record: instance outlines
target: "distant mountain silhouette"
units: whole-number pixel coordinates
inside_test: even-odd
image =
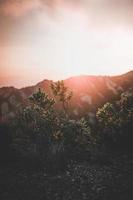
[[[68,79],[64,80],[65,85],[72,91],[73,91],[73,96],[71,102],[70,109],[71,107],[71,114],[75,116],[76,117],[81,116],[85,114],[92,115],[96,111],[98,107],[100,107],[105,103],[108,101],[111,101],[116,99],[119,98],[120,94],[128,89],[133,87],[133,71],[131,71],[127,73],[119,76],[80,76],[72,77]],[[12,87],[4,87],[0,88],[0,119],[4,118],[8,116],[14,116],[15,113],[17,109],[21,107],[23,104],[27,104],[27,100],[28,96],[29,96],[39,88],[40,88],[44,91],[49,95],[52,96],[52,92],[50,86],[53,81],[49,80],[44,80],[33,86],[19,89]],[[61,109],[60,107],[59,105],[59,109]]]

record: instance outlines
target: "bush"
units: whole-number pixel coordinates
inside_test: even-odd
[[[133,130],[133,123],[132,125],[133,119],[133,91],[132,89],[122,94],[120,100],[113,103],[106,103],[102,108],[98,109],[97,116],[98,121],[99,123],[100,135],[109,143],[117,144],[122,145],[124,144],[124,142],[127,147],[128,145],[133,138],[132,132]]]
[[[93,141],[90,128],[87,124],[87,123],[83,118],[79,120],[67,120],[63,122],[60,131],[60,135],[65,148],[70,157],[72,156],[76,156],[76,154],[80,156],[80,153],[85,152],[83,153],[90,151],[91,146],[93,142]]]
[[[89,152],[93,141],[90,128],[85,120],[86,119],[74,120],[70,120],[68,114],[65,109],[67,107],[62,107],[62,113],[57,113],[54,109],[54,105],[55,101],[39,89],[36,93],[35,93],[29,98],[30,104],[19,112],[16,122],[16,129],[20,139],[25,137],[29,141],[31,141],[30,147],[32,147],[32,152],[38,155],[42,161],[47,166],[50,171],[57,171],[61,169],[65,169],[66,163],[67,165],[68,160],[76,155],[79,155],[83,152]],[[67,89],[62,82],[52,86],[53,90],[60,99],[60,100],[64,106],[68,106],[68,102],[70,101],[72,94]]]
[[[41,158],[42,159],[44,158],[47,150],[52,140],[53,135],[53,131],[55,130],[57,125],[56,120],[53,109],[54,101],[54,100],[50,98],[43,92],[39,89],[38,91],[31,96],[30,95],[29,101],[30,99],[30,104],[25,108],[20,111],[17,116],[16,125],[16,132],[19,133],[19,137],[28,137],[28,139],[30,139],[33,144],[33,151],[38,154]]]

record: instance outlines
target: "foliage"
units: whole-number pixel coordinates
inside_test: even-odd
[[[29,99],[32,104],[33,108],[34,108],[34,107],[39,109],[43,109],[43,112],[46,114],[48,114],[51,110],[55,102],[54,103],[54,99],[48,97],[48,96],[44,91],[43,93],[39,87],[39,90],[37,92],[33,93],[33,95],[29,97]]]
[[[33,95],[29,97],[30,102],[30,106],[26,107],[23,111],[23,119],[27,121],[28,125],[31,121],[31,124],[33,124],[33,129],[34,131],[39,133],[40,132],[42,127],[44,127],[44,124],[47,130],[48,125],[53,119],[53,107],[54,103],[55,103],[53,99],[49,98],[48,95],[43,92],[39,89],[38,91],[33,94]]]
[[[73,145],[74,145],[74,146],[78,144],[79,145],[84,145],[86,143],[88,144],[90,141],[90,133],[91,133],[90,129],[87,125],[86,121],[82,118],[82,119],[75,121],[77,120],[69,120],[65,122],[64,123],[62,126],[61,130],[63,133],[62,138],[63,136],[64,143],[70,145],[68,144]]]
[[[63,142],[63,146],[65,150],[65,154],[66,153],[68,154],[66,156],[70,158],[71,157],[73,157],[75,160],[77,157],[81,159],[82,156],[85,155],[85,152],[90,152],[90,148],[91,148],[93,142],[93,138],[92,137],[90,128],[87,124],[87,122],[83,119],[76,120],[72,120],[68,119],[70,120],[66,120],[63,122],[58,134],[59,134],[59,142],[60,140],[62,144]]]
[[[72,97],[72,92],[68,90],[68,89],[65,85],[63,81],[58,81],[58,82],[51,84],[51,88],[54,95],[54,96],[58,98],[58,101],[62,103],[62,107],[64,111],[64,113],[67,117],[68,113],[68,106],[70,101]]]
[[[67,158],[70,157],[67,155],[73,152],[77,152],[86,151],[90,148],[90,144],[92,143],[91,131],[85,119],[76,120],[72,120],[68,117],[67,112],[65,109],[68,108],[68,103],[72,97],[72,93],[65,87],[63,82],[58,82],[56,85],[52,86],[54,94],[58,96],[64,107],[64,109],[65,115],[61,115],[54,111],[54,107],[55,101],[46,94],[39,89],[36,93],[29,97],[30,104],[21,111],[18,116],[18,128],[22,135],[28,136],[31,140],[34,145],[34,151],[38,153],[41,158],[46,161],[47,164],[55,168],[59,168],[59,162],[61,166],[65,166],[62,164],[66,163]]]
[[[106,103],[102,108],[98,109],[97,116],[97,117],[101,131],[104,135],[105,137],[113,141],[113,142],[117,142],[121,140],[122,139],[124,140],[128,138],[128,140],[130,140],[132,136],[131,131],[132,133],[133,127],[132,123],[133,119],[133,91],[131,90],[128,91],[122,94],[120,100],[113,103]]]
[[[39,90],[29,97],[30,105],[28,106],[18,113],[17,124],[17,128],[19,132],[22,132],[22,135],[29,136],[29,138],[31,138],[34,145],[34,148],[35,152],[36,152],[43,156],[44,153],[50,144],[53,138],[53,132],[56,128],[57,125],[56,118],[54,115],[53,104],[54,106],[54,100],[48,97],[48,95],[43,92],[39,89]]]

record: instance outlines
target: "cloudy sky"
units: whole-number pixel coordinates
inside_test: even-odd
[[[12,85],[19,87],[34,84],[44,79],[55,79],[53,80],[63,79],[71,76],[83,74],[91,74],[98,75],[103,74],[112,75],[124,73],[133,69],[133,0],[0,0],[0,86],[7,85]]]

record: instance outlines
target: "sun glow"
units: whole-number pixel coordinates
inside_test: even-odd
[[[133,45],[133,31],[122,26],[114,26],[109,28],[99,27],[95,25],[84,10],[78,7],[75,8],[64,5],[56,6],[56,15],[51,17],[49,16],[41,10],[36,11],[34,15],[30,16],[17,27],[14,34],[11,39],[10,44],[0,48],[0,52],[4,52],[5,56],[0,55],[2,66],[1,74],[12,77],[20,77],[15,81],[11,82],[18,87],[34,84],[39,81],[45,78],[56,80],[63,79],[77,75],[105,75],[120,74],[132,69],[133,59],[133,53],[132,49]]]
[[[123,73],[126,67],[130,67],[133,62],[132,52],[131,47],[133,45],[133,41],[132,32],[119,27],[115,29],[107,31],[102,31],[95,29],[95,26],[90,23],[88,17],[82,12],[74,12],[71,10],[62,10],[59,16],[59,20],[55,22],[54,33],[53,37],[49,43],[49,52],[52,58],[52,63],[53,69],[55,65],[62,73],[62,68],[64,77],[68,76],[84,74],[116,74]],[[123,62],[120,61],[123,60]]]

